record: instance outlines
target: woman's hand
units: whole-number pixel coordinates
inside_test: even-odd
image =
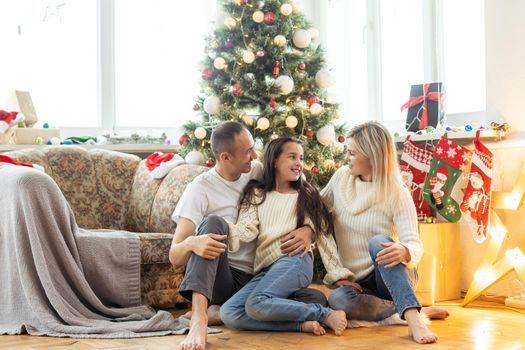
[[[385,268],[393,267],[401,263],[408,262],[410,261],[410,255],[409,251],[406,247],[399,243],[389,242],[382,242],[381,245],[385,248],[376,254],[376,262],[381,265],[384,265]]]
[[[358,283],[352,282],[346,279],[342,279],[335,282],[335,285],[339,287],[342,286],[350,286],[360,293],[364,292],[363,291],[363,289]]]

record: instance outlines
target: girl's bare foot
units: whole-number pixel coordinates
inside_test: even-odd
[[[326,334],[326,330],[321,326],[319,322],[315,321],[306,321],[302,323],[301,328],[301,332],[309,333],[313,333],[315,335],[322,335]]]
[[[446,310],[442,308],[434,306],[429,306],[431,307],[422,307],[421,312],[425,314],[431,319],[445,319],[449,316],[449,312]]]
[[[437,336],[430,331],[425,324],[419,313],[416,308],[405,310],[405,318],[407,321],[409,329],[409,336],[413,338],[414,341],[421,344],[433,343],[437,342]]]
[[[332,329],[337,336],[342,335],[347,326],[347,321],[345,312],[341,310],[337,311],[331,311],[328,316],[326,320],[325,325]]]

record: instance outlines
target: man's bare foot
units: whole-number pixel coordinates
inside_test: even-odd
[[[430,331],[425,324],[418,311],[414,308],[405,311],[405,318],[407,321],[409,329],[409,336],[412,337],[415,342],[422,344],[433,343],[437,342],[437,336]]]
[[[326,334],[326,330],[321,326],[319,322],[315,321],[306,321],[302,323],[301,328],[301,332],[309,333],[313,333],[315,335],[322,335]]]
[[[445,319],[449,316],[449,312],[446,310],[442,308],[434,306],[429,306],[431,307],[422,307],[421,312],[425,314],[431,319]]]
[[[342,335],[347,326],[347,321],[345,312],[341,310],[337,311],[336,312],[335,310],[330,312],[326,320],[325,325],[332,329],[334,331],[335,335]]]
[[[206,346],[207,334],[207,316],[203,313],[199,318],[198,313],[193,313],[190,323],[190,328],[189,332],[187,336],[180,345],[180,350],[205,350]]]
[[[210,305],[207,311],[208,323],[209,327],[210,326],[222,325],[223,323],[221,319],[220,318],[220,306],[218,305]],[[192,315],[192,311],[189,311],[182,315],[182,317],[189,319],[191,319]]]

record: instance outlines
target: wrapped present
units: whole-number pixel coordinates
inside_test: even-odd
[[[411,86],[410,99],[401,107],[401,111],[408,108],[405,130],[414,132],[425,129],[430,126],[434,128],[444,123],[445,113],[445,92],[442,83],[438,82],[433,83],[421,84]]]

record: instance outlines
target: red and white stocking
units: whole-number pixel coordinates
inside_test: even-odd
[[[426,178],[430,169],[430,165],[432,160],[432,150],[426,149],[421,147],[412,141],[408,135],[405,141],[401,158],[400,167],[402,178],[405,185],[411,193],[417,212],[419,221],[427,217],[431,216],[431,210],[429,205],[423,200],[422,191]]]
[[[479,139],[480,131],[477,131],[474,143],[475,149],[472,158],[472,162],[470,171],[468,175],[469,182],[462,202],[460,208],[464,215],[465,219],[471,228],[472,235],[476,242],[481,243],[487,238],[488,231],[491,195],[491,188],[493,164],[493,155]]]

